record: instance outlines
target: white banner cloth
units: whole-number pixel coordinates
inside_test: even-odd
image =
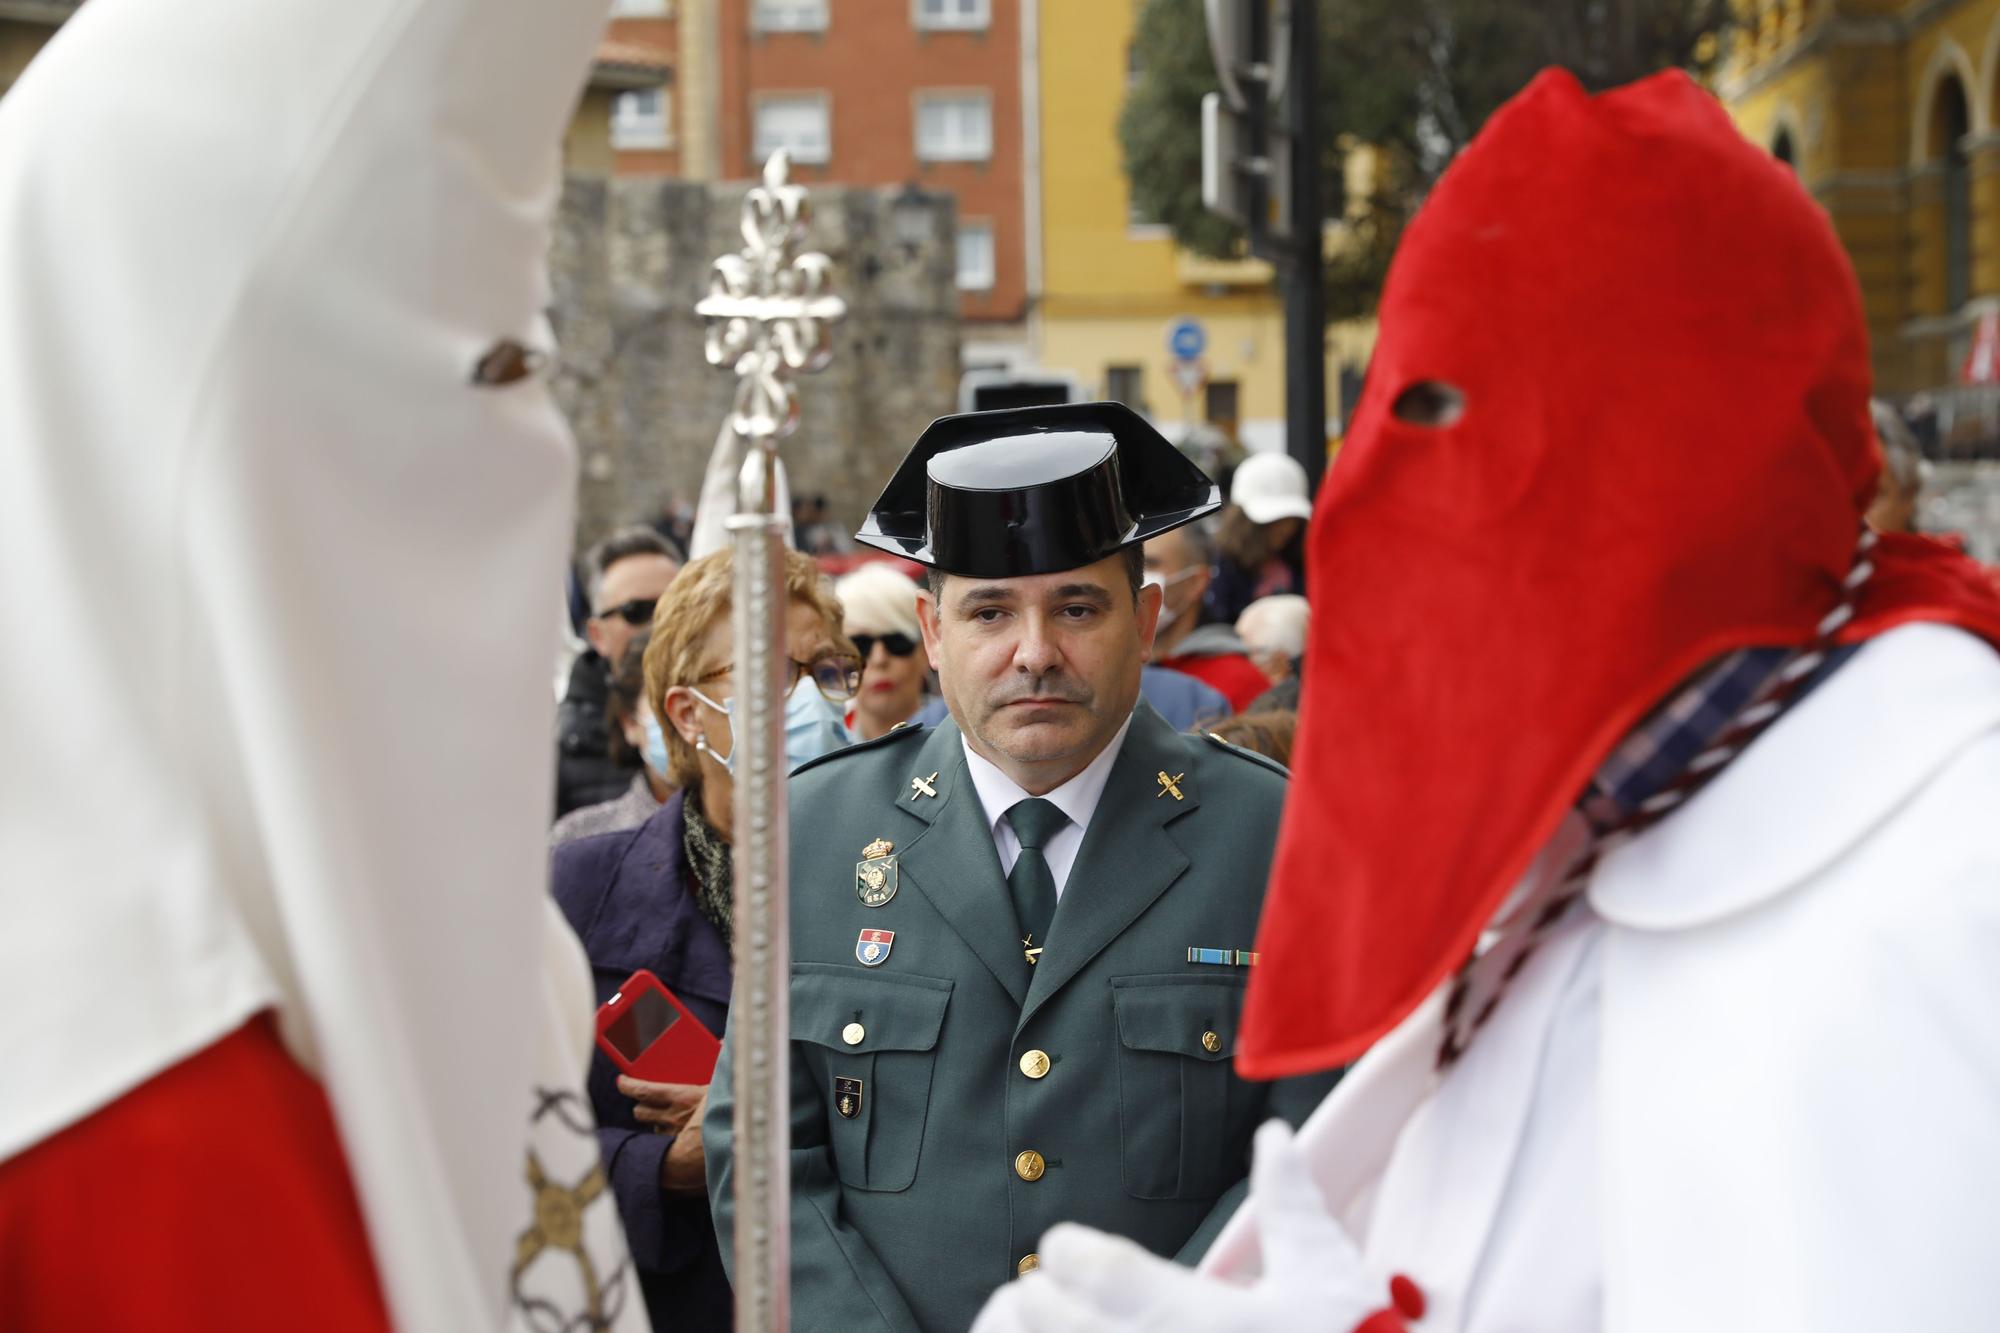
[[[690,536],[687,555],[691,561],[723,549],[729,545],[728,520],[739,512],[739,477],[746,455],[745,445],[725,421],[719,432],[707,466]],[[791,513],[789,487],[783,462],[780,458],[775,465],[774,513],[787,516]],[[794,546],[792,528],[788,524],[782,533],[788,549]]]

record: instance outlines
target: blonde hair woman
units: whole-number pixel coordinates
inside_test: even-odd
[[[913,718],[925,705],[929,673],[917,616],[917,584],[891,565],[870,562],[839,580],[835,588],[845,612],[845,630],[863,662],[863,676],[855,704],[853,725],[859,740],[870,740]]]
[[[567,842],[555,851],[552,876],[555,898],[589,955],[599,1004],[639,968],[651,970],[712,1033],[722,1034],[731,990],[733,754],[732,554],[726,549],[688,564],[657,605],[644,658],[645,704],[642,708],[646,762],[680,788],[640,827]],[[588,1082],[602,1153],[646,1301],[657,1327],[727,1329],[732,1323],[730,1291],[709,1218],[700,1130],[704,1086],[649,1083],[622,1077],[601,1052],[594,1054]],[[843,702],[852,695],[861,671],[840,636],[841,608],[811,560],[790,552],[785,567],[787,654],[795,681],[815,696]]]

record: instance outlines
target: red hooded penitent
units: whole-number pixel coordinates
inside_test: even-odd
[[[1547,72],[1501,110],[1447,174],[1404,238],[1380,305],[1381,336],[1347,443],[1320,494],[1308,548],[1314,608],[1295,772],[1247,1004],[1239,1061],[1248,1076],[1273,1077],[1348,1061],[1406,1016],[1469,954],[1480,931],[1614,743],[1656,702],[1710,658],[1745,645],[1802,645],[1836,599],[1880,465],[1867,407],[1870,377],[1865,324],[1852,272],[1827,220],[1790,171],[1744,140],[1711,96],[1676,72],[1590,98],[1567,73]],[[1917,618],[1957,623],[2000,641],[2000,602],[1976,565],[1924,538],[1885,538],[1847,642]],[[1416,425],[1395,413],[1397,400],[1427,381],[1455,387],[1466,406],[1451,425]]]

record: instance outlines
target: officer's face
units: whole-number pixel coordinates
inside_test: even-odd
[[[1080,570],[1008,579],[947,578],[938,602],[922,593],[919,608],[926,646],[951,713],[975,748],[1031,793],[1051,790],[1087,765],[1125,722],[1137,700],[1141,665],[1150,651],[1160,606],[1159,590],[1146,586],[1135,600],[1122,557],[1114,556]]]

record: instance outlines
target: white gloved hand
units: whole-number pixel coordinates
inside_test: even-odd
[[[1387,1282],[1366,1271],[1357,1249],[1328,1208],[1288,1125],[1274,1120],[1257,1130],[1247,1207],[1253,1209],[1265,1269],[1254,1285],[1240,1285],[1204,1275],[1155,1255],[1131,1241],[1074,1224],[1056,1225],[1041,1240],[1039,1269],[994,1293],[974,1326],[973,1333],[1163,1333],[1192,1329],[1219,1333],[1346,1333],[1389,1304]]]

